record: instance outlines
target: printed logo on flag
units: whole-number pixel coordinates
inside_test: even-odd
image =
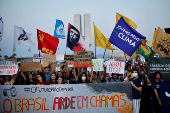
[[[130,56],[134,55],[133,54],[140,45],[142,42],[142,40],[146,39],[145,37],[140,34],[131,27],[124,21],[123,17],[122,16],[116,25],[110,37],[109,42],[116,46]]]
[[[54,33],[54,37],[56,37],[60,38],[65,39],[65,35],[64,26],[63,22],[60,20],[56,20],[56,23]]]

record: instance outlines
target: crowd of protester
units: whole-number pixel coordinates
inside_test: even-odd
[[[113,74],[106,73],[106,67],[107,66],[103,65],[104,69],[104,71],[93,71],[93,65],[91,68],[91,72],[87,71],[87,68],[76,68],[73,66],[72,68],[68,67],[67,61],[65,66],[64,64],[61,68],[62,71],[56,71],[52,70],[52,63],[50,62],[48,66],[44,68],[42,67],[41,71],[31,72],[24,72],[20,71],[20,64],[18,67],[18,71],[16,75],[6,75],[0,76],[0,85],[44,85],[65,84],[72,84],[93,83],[97,83],[118,82],[131,82],[132,87],[133,103],[133,112],[136,113],[140,112],[143,113],[154,113],[161,112],[161,106],[160,108],[161,103],[160,96],[160,84],[162,81],[162,76],[160,72],[154,72],[150,79],[149,80],[147,75],[148,71],[148,64],[146,63],[143,64],[139,62],[136,62],[133,66],[131,61],[127,61],[129,62],[126,62],[125,70],[125,74],[123,75],[112,73]]]

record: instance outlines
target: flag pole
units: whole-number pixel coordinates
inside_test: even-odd
[[[39,50],[39,54],[40,62],[41,65],[41,59],[40,56],[41,58],[40,52]]]
[[[65,54],[66,56],[66,52],[67,46],[65,50]]]
[[[127,58],[125,54],[125,51],[124,54],[126,61],[127,63]]]
[[[96,59],[96,46],[95,46],[95,59]],[[96,24],[93,22],[93,27]],[[94,43],[95,43],[95,38],[94,38]],[[94,32],[95,32],[95,28],[94,28]],[[95,35],[95,34],[94,34]],[[94,36],[95,37],[95,36]]]
[[[105,51],[103,56],[103,60],[105,55],[105,54],[107,46],[108,46],[109,40],[106,46]]]
[[[111,58],[113,58],[113,55],[112,57],[113,53],[113,49],[112,52]]]

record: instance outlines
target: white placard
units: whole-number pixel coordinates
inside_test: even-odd
[[[13,75],[17,73],[18,69],[18,63],[17,62],[9,61],[0,61],[0,75]]]
[[[92,59],[93,67],[93,71],[103,71],[103,63],[104,59]]]
[[[60,67],[56,67],[56,71],[60,71]]]
[[[119,61],[121,62],[117,61],[109,61],[107,64],[107,68],[106,72],[109,73],[113,73],[124,74],[124,72],[125,62]]]

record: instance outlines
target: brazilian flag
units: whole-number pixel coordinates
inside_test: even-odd
[[[149,57],[155,55],[153,54],[157,54],[147,45],[145,45],[145,52],[140,45],[139,47],[136,51],[138,55],[139,54],[146,58],[147,59],[149,59]],[[146,51],[145,53],[146,49],[150,54],[148,54],[150,55],[146,54]],[[138,49],[139,49],[139,50],[138,51]]]

